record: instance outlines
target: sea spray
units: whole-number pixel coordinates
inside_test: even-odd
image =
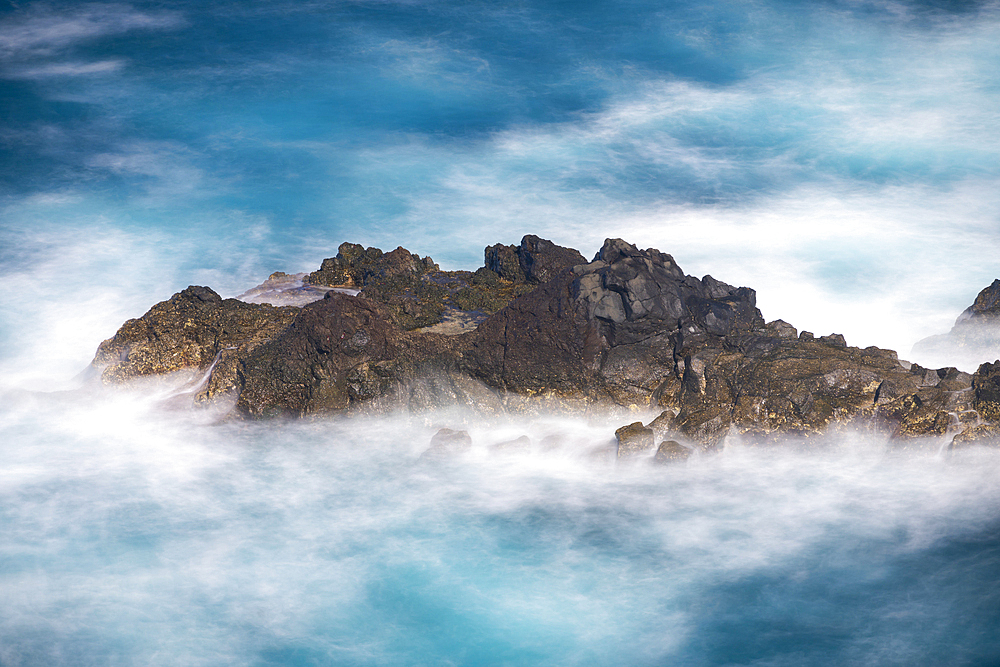
[[[726,448],[677,465],[653,466],[648,459],[620,465],[590,454],[613,437],[615,420],[551,417],[507,417],[488,423],[461,410],[395,417],[262,422],[212,421],[202,410],[171,411],[133,390],[90,394],[20,394],[7,401],[4,420],[0,485],[4,605],[0,613],[0,662],[5,665],[104,663],[131,664],[751,664],[981,664],[998,656],[997,584],[1000,453],[977,447],[945,457],[930,452],[898,453],[873,434],[846,432],[798,447],[752,448],[731,440]],[[429,461],[420,457],[437,428],[448,425],[469,431],[474,446],[466,456]],[[532,440],[530,451],[493,455],[489,445],[523,435]]]

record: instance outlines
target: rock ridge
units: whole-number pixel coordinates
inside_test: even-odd
[[[660,461],[685,458],[690,450],[712,450],[730,436],[757,443],[806,438],[849,423],[879,429],[899,443],[958,435],[955,446],[991,439],[1000,416],[1000,362],[982,365],[974,374],[902,364],[892,350],[850,347],[840,333],[816,337],[781,320],[766,322],[757,308],[754,289],[730,285],[711,276],[686,276],[669,253],[639,248],[621,239],[608,239],[590,262],[575,250],[529,234],[518,244],[485,247],[483,266],[475,271],[442,271],[434,261],[400,247],[388,252],[347,243],[305,279],[323,298],[301,306],[275,306],[224,299],[207,287],[191,286],[125,324],[99,348],[93,363],[109,385],[185,369],[208,374],[196,400],[235,399],[234,414],[247,418],[425,410],[460,403],[486,414],[539,409],[584,410],[602,406],[661,414],[649,427],[631,425],[641,437],[620,438],[631,457],[663,443]],[[968,318],[993,318],[1000,302],[1000,280],[981,293]]]

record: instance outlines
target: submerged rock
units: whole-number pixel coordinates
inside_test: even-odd
[[[454,430],[447,428],[442,428],[431,438],[430,447],[422,454],[421,458],[430,458],[434,459],[454,457],[469,452],[472,446],[471,436],[465,431]]]
[[[531,452],[531,441],[529,437],[523,435],[513,440],[509,440],[494,444],[489,447],[489,451],[494,454],[522,454]]]
[[[677,442],[673,440],[662,441],[657,449],[653,461],[658,464],[664,465],[668,464],[684,462],[691,456],[691,450],[681,445]]]

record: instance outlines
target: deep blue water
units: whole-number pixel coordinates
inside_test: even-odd
[[[406,2],[244,1],[94,3],[57,1],[0,5],[0,665],[616,664],[639,665],[998,665],[996,453],[981,451],[954,458],[887,455],[884,442],[842,437],[822,452],[728,452],[678,469],[606,468],[585,457],[621,423],[543,420],[488,424],[463,415],[478,444],[473,458],[436,468],[416,463],[434,428],[421,417],[349,424],[208,425],[198,414],[160,412],[142,395],[61,395],[119,324],[189,284],[209,284],[225,296],[237,295],[274,272],[313,270],[345,240],[430,254],[446,268],[479,267],[484,246],[534,233],[592,254],[611,236],[670,252],[685,271],[756,288],[764,317],[908,353],[916,339],[943,331],[1000,272],[1000,6],[990,2]],[[497,434],[539,436],[552,431],[576,433],[576,444],[558,453],[497,460],[484,453]]]

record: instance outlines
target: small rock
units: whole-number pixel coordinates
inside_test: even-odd
[[[655,435],[653,429],[645,427],[641,422],[636,422],[620,428],[615,433],[617,440],[617,454],[618,458],[633,456],[653,448],[655,444]]]
[[[674,440],[668,440],[660,444],[654,457],[654,462],[661,465],[686,461],[692,452]]]
[[[531,441],[529,437],[525,436],[521,436],[513,440],[505,441],[490,446],[489,450],[491,454],[514,454],[529,453],[531,449]]]
[[[797,329],[792,325],[784,321],[779,319],[766,324],[765,328],[765,332],[770,335],[780,338],[785,338],[794,339],[798,337]]]
[[[468,432],[442,428],[431,438],[429,449],[422,454],[421,458],[432,458],[437,459],[450,457],[466,453],[471,450],[472,442],[471,437]]]
[[[560,449],[565,445],[566,437],[561,434],[551,434],[541,439],[539,446],[540,450],[544,452],[554,451]]]
[[[847,347],[846,339],[842,334],[834,333],[829,335],[819,337],[819,342],[838,347]]]
[[[977,445],[988,445],[997,446],[1000,442],[1000,425],[993,423],[988,423],[970,427],[955,436],[950,445],[950,449],[954,450],[966,448]]]

